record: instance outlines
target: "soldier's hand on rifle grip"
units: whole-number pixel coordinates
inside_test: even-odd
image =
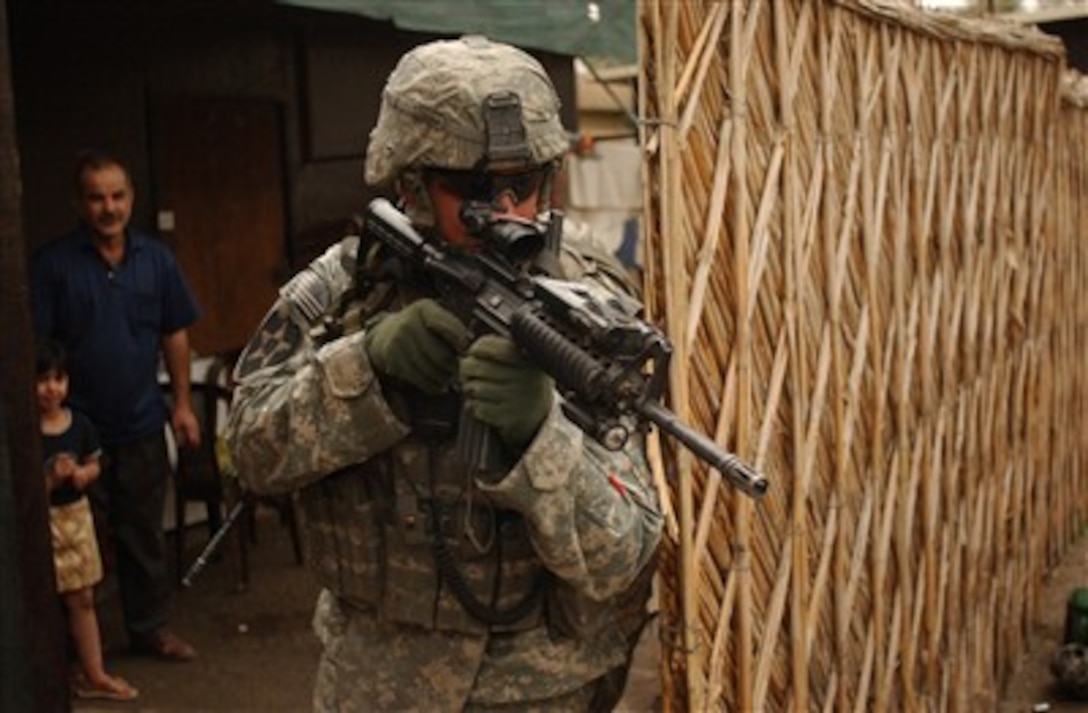
[[[553,380],[526,360],[511,340],[494,335],[486,335],[474,342],[460,363],[459,376],[465,403],[478,420],[494,428],[508,447],[519,452],[525,448],[536,434],[551,408],[553,397]]]
[[[396,312],[381,318],[368,329],[364,341],[368,356],[374,369],[383,374],[408,383],[427,393],[438,394],[448,389],[456,375],[459,356],[469,344],[470,333],[455,316],[432,299],[421,299]]]

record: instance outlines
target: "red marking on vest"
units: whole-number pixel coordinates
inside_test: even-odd
[[[622,495],[627,495],[627,488],[620,478],[613,473],[609,473],[607,478],[611,485]]]

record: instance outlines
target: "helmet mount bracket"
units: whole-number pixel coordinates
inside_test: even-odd
[[[523,169],[532,164],[532,152],[528,143],[525,127],[523,121],[520,97],[516,93],[509,91],[491,93],[485,99],[483,108],[487,145],[481,164],[482,170],[491,171],[513,169]]]

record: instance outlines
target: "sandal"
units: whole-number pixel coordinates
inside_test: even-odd
[[[139,691],[130,685],[125,679],[115,676],[109,676],[97,685],[91,683],[84,677],[80,677],[73,682],[72,687],[73,694],[79,699],[91,699],[125,701],[132,700],[138,697]]]

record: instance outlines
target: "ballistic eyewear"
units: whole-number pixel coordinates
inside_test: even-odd
[[[445,188],[465,201],[482,201],[491,203],[504,193],[510,193],[514,198],[515,202],[520,204],[540,189],[551,168],[546,166],[515,173],[494,173],[477,170],[426,169],[425,177],[433,178]]]

